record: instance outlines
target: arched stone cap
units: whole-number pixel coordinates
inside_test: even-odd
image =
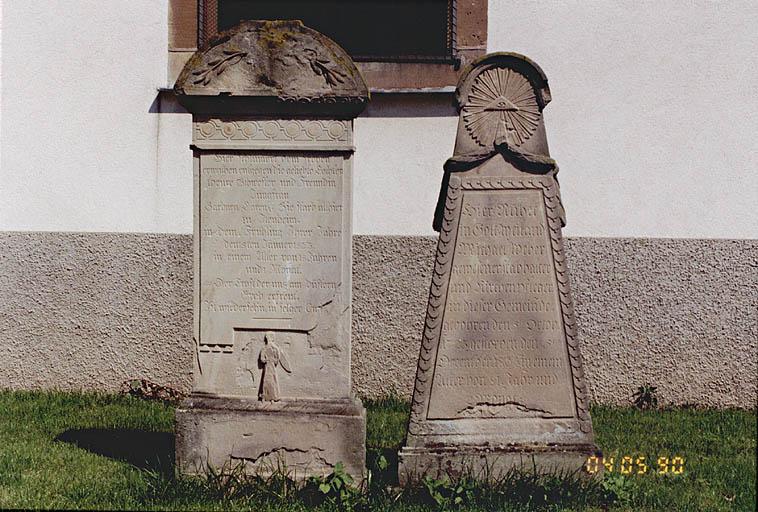
[[[555,175],[558,171],[555,161],[550,158],[543,116],[543,110],[551,98],[546,76],[540,67],[530,59],[520,54],[508,52],[499,52],[486,55],[474,61],[464,70],[456,90],[456,98],[459,114],[459,120],[453,156],[445,163],[442,184],[433,223],[434,230],[440,230],[448,186],[451,173],[470,171],[484,165],[494,158],[502,157],[512,172],[519,173]]]
[[[186,64],[173,88],[180,102],[192,112],[213,113],[277,114],[333,114],[354,117],[364,109],[369,98],[368,87],[349,55],[336,43],[322,34],[305,26],[298,20],[278,21],[248,21],[220,34],[204,49],[198,50]]]
[[[486,55],[474,61],[464,70],[456,90],[456,97],[459,113],[459,125],[453,159],[475,161],[502,148],[521,155],[538,155],[549,156],[543,118],[543,110],[551,98],[546,76],[539,66],[523,55],[507,52],[499,52]]]
[[[462,74],[456,89],[456,99],[459,110],[464,107],[470,96],[474,82],[483,73],[493,68],[510,69],[518,72],[529,80],[534,90],[541,111],[551,100],[551,96],[546,75],[536,63],[524,55],[512,52],[495,52],[484,56],[474,61],[468,65]]]

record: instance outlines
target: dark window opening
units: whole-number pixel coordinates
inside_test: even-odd
[[[278,19],[301,19],[305,25],[323,33],[337,42],[357,61],[414,62],[455,62],[455,0],[261,0],[217,0],[217,14],[215,26],[206,26],[208,30],[219,32],[232,27],[242,20],[255,19],[273,20]],[[204,44],[212,34],[203,34],[201,38]]]

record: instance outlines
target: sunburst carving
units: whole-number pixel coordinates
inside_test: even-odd
[[[511,145],[520,146],[531,137],[536,129],[541,115],[533,86],[521,73],[509,68],[491,68],[480,73],[475,79],[466,105],[463,109],[463,118],[466,129],[478,144],[484,147],[491,147],[495,141],[505,138]]]

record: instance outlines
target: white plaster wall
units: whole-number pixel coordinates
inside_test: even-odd
[[[533,58],[548,75],[554,100],[544,111],[552,156],[559,162],[563,198],[568,214],[567,236],[711,238],[758,238],[758,188],[754,170],[758,167],[758,67],[754,58],[758,53],[758,3],[753,0],[659,0],[655,1],[607,0],[490,0],[488,51],[515,51]],[[451,154],[456,120],[434,117],[360,119],[357,128],[356,231],[367,234],[428,234],[443,162]],[[410,109],[408,115],[424,116],[424,109]]]
[[[758,200],[754,170],[757,166],[758,76],[753,56],[758,52],[754,28],[758,23],[758,3],[749,1],[664,0],[656,2],[490,0],[488,49],[522,52],[537,61],[549,76],[554,99],[545,112],[552,154],[559,162],[570,236],[758,238],[758,221],[752,207]],[[165,95],[157,102],[157,88],[166,85],[167,9],[165,0],[96,1],[2,0],[0,119],[0,230],[191,232],[190,119]],[[452,154],[456,117],[445,98],[402,99],[377,97],[365,116],[356,122],[355,230],[357,234],[432,234],[430,226],[444,160]]]
[[[155,102],[158,87],[166,84],[167,62],[167,2],[163,0],[4,0],[2,43],[2,150],[0,164],[0,230],[187,232],[191,223],[191,160],[187,147],[189,120],[184,114],[158,114]]]
[[[0,180],[2,173],[2,124],[3,114],[2,103],[3,91],[2,93],[3,77],[2,67],[3,59],[3,54],[2,50],[3,44],[3,0],[0,0]],[[0,199],[2,199],[2,188],[0,188]]]
[[[457,115],[450,95],[395,95],[389,96],[375,95],[364,116],[357,119],[355,125],[355,140],[356,148],[354,172],[354,229],[357,234],[376,234],[428,235],[435,234],[432,228],[432,218],[438,195],[443,163],[452,155],[457,125]]]
[[[754,174],[758,164],[758,67],[755,60],[758,53],[758,3],[754,0],[533,1],[512,0],[491,2],[488,49],[522,52],[537,61],[549,77],[553,98],[545,113],[552,156],[560,163],[562,192],[568,215],[567,235],[588,236],[758,238],[757,187]]]

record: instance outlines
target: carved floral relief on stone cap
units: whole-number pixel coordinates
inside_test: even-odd
[[[367,85],[349,55],[336,43],[324,35],[303,25],[298,19],[275,21],[248,21],[220,34],[205,48],[197,51],[185,66],[174,87],[178,96],[185,101],[203,97],[264,99],[286,102],[328,104],[353,104],[364,105],[369,97]]]

